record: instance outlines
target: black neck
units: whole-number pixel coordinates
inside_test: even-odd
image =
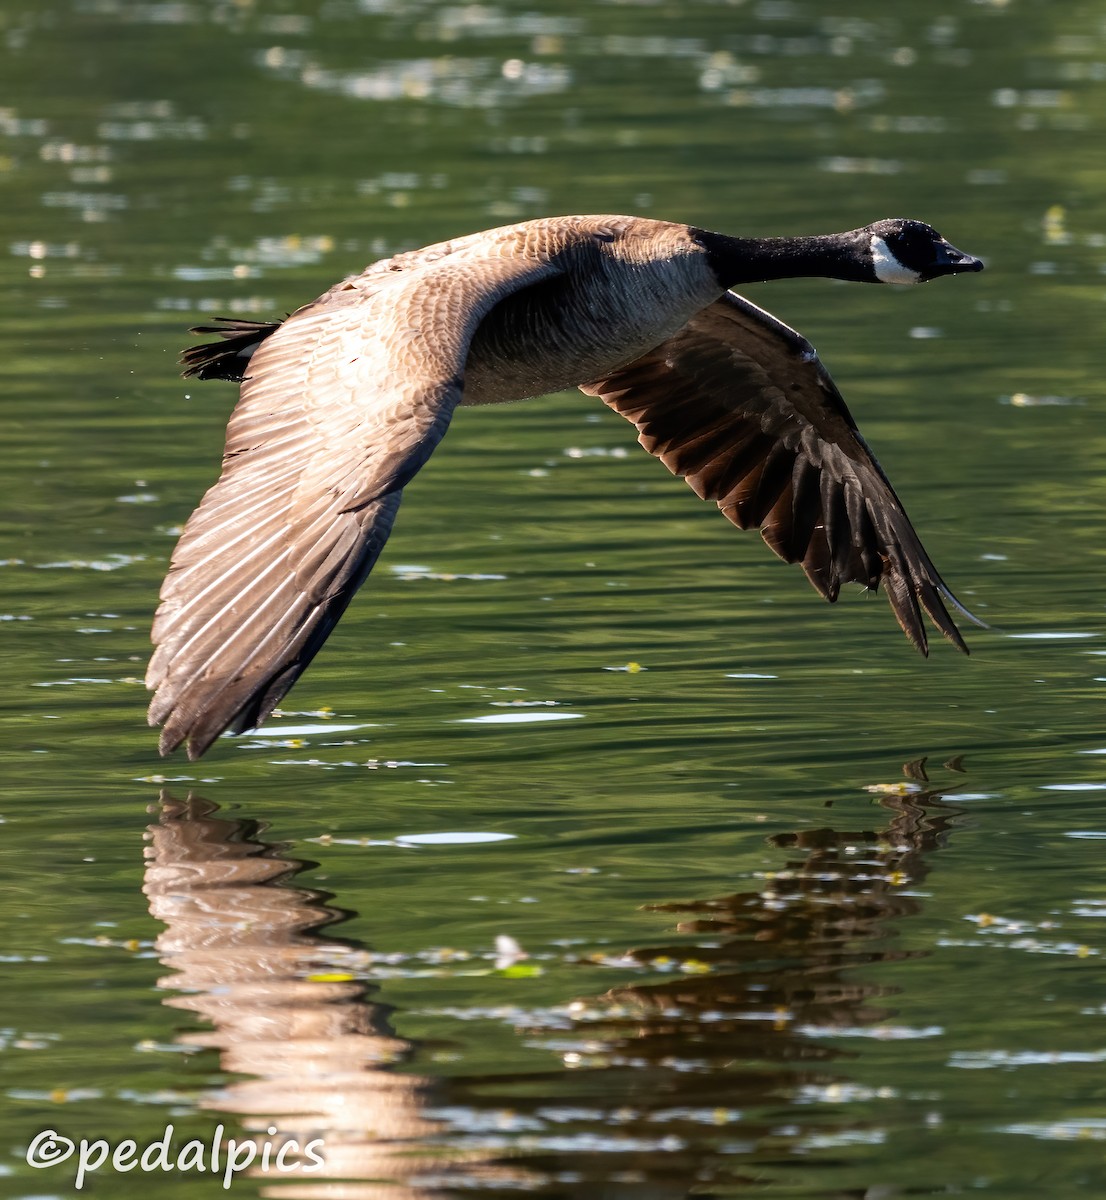
[[[706,252],[711,269],[723,287],[728,288],[746,283],[797,277],[821,277],[866,282],[872,279],[871,269],[858,250],[854,235],[849,233],[811,236],[763,238],[738,238],[694,228],[691,234]]]

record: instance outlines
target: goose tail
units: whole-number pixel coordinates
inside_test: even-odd
[[[195,334],[217,334],[221,340],[202,343],[185,349],[179,357],[183,378],[196,377],[202,380],[217,379],[239,382],[243,380],[246,366],[250,358],[263,341],[279,328],[282,322],[264,322],[224,317],[216,317],[217,324],[193,327],[188,331]]]

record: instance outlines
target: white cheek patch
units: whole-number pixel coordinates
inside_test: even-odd
[[[883,239],[873,234],[870,245],[874,272],[878,282],[887,284],[910,285],[920,283],[921,275],[900,262]]]

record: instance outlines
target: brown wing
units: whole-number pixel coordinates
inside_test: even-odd
[[[267,336],[251,358],[241,397],[228,426],[222,473],[189,520],[173,555],[151,636],[157,646],[147,673],[147,685],[156,692],[149,710],[150,724],[164,724],[160,747],[164,755],[187,739],[190,758],[197,758],[225,728],[237,732],[261,724],[313,658],[378,558],[392,526],[404,486],[425,462],[445,431],[462,393],[462,372],[472,334],[484,314],[505,294],[554,273],[551,266],[537,258],[460,256],[410,272],[387,274],[371,271],[332,290]]]
[[[923,547],[889,481],[867,447],[835,385],[805,338],[733,292],[727,293],[666,342],[606,378],[582,387],[637,425],[640,443],[705,499],[715,500],[726,517],[741,529],[760,528],[764,540],[784,561],[800,563],[814,587],[831,603],[844,583],[857,582],[873,590],[883,585],[897,619],[911,642],[924,654],[929,652],[921,609],[950,641],[966,653],[966,646],[945,604],[976,622],[945,586]]]

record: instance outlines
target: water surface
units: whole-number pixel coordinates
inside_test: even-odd
[[[654,4],[5,0],[0,5],[0,280],[4,501],[0,517],[3,802],[2,1181],[11,1196],[74,1195],[72,1164],[34,1171],[23,1148],[46,1127],[77,1140],[232,1137],[322,1137],[327,1171],[235,1182],[241,1195],[856,1196],[896,1195],[1097,1196],[1103,1192],[1106,765],[1101,351],[1106,261],[1106,29],[1099,6],[954,2],[937,13],[853,0],[831,12],[807,2]],[[943,643],[915,656],[881,598],[851,594],[827,607],[753,536],[739,534],[635,446],[631,427],[584,396],[462,414],[406,498],[388,554],[322,655],[266,730],[217,745],[201,763],[158,759],[144,716],[149,621],[175,534],[215,472],[233,388],[180,381],[174,363],[189,324],[220,313],[277,317],[378,256],[471,230],[551,212],[633,212],[753,234],[846,229],[889,214],[924,218],[989,264],[986,273],[904,291],[794,280],[748,291],[817,344],[945,578],[990,630],[967,629],[970,659]],[[96,1180],[112,1196],[223,1194],[217,1173],[131,1171]]]

